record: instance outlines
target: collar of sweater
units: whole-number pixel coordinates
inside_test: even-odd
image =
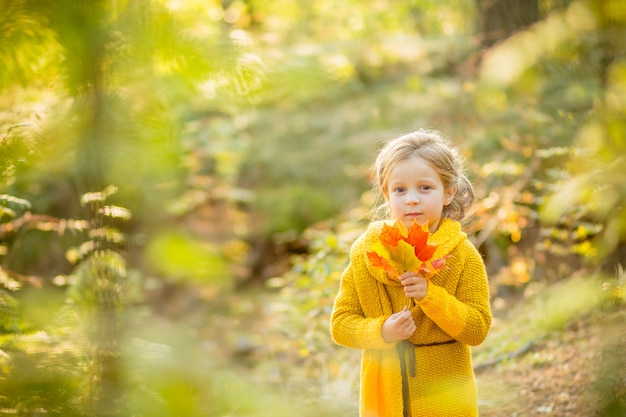
[[[450,254],[458,245],[467,238],[467,234],[461,231],[461,227],[460,222],[445,218],[440,223],[438,230],[429,237],[428,244],[433,244],[438,246],[433,256],[433,259],[438,259]],[[361,253],[365,254],[373,243],[377,241],[380,235],[384,221],[377,221],[371,223],[365,233],[364,245],[362,249]],[[399,281],[389,276],[386,272],[381,269],[373,267],[366,261],[367,269],[371,275],[384,284],[397,286],[401,285]],[[394,225],[398,221],[392,221],[389,225]]]

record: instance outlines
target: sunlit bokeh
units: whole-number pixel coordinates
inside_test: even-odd
[[[464,227],[484,257],[490,279],[494,325],[488,340],[474,351],[475,366],[486,374],[503,361],[528,360],[532,371],[549,365],[549,346],[572,347],[571,332],[605,333],[623,318],[626,248],[626,57],[626,9],[621,0],[516,1],[459,0],[439,1],[230,0],[72,1],[0,0],[0,414],[24,416],[285,416],[358,415],[359,352],[334,345],[328,333],[328,319],[351,245],[374,215],[383,213],[371,188],[371,162],[384,141],[420,127],[439,129],[463,150],[476,195],[473,215]],[[587,415],[612,416],[624,413],[623,356],[606,354],[626,346],[617,335],[597,343],[579,386],[590,394],[584,398],[572,391],[563,402]],[[500,416],[512,412],[564,412],[559,406],[512,399],[501,392],[521,393],[527,388],[495,383],[480,374],[479,380],[481,416]],[[519,14],[506,9],[508,3],[524,4]]]

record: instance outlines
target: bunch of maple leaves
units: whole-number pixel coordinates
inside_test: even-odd
[[[392,226],[385,223],[382,228],[378,241],[372,244],[367,254],[368,262],[374,267],[383,269],[393,278],[398,279],[401,274],[407,271],[417,272],[425,278],[429,278],[445,265],[445,257],[433,259],[436,250],[438,245],[428,244],[430,234],[425,226],[418,225],[415,220],[409,229],[399,222]]]

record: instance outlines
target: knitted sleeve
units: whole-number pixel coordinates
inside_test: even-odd
[[[333,340],[337,343],[344,346],[357,349],[392,349],[397,344],[385,342],[382,336],[382,326],[388,317],[381,313],[380,317],[366,317],[362,307],[355,280],[360,279],[359,283],[363,286],[363,281],[369,279],[361,255],[363,239],[359,239],[353,246],[351,253],[351,262],[343,273],[339,291],[335,299],[330,321],[330,332]],[[371,288],[368,284],[364,291],[378,291],[377,285],[372,277]]]
[[[444,331],[457,340],[465,344],[475,346],[483,342],[487,335],[491,324],[491,316],[488,281],[484,264],[477,250],[469,241],[464,241],[458,253],[462,261],[461,276],[454,295],[446,289],[430,282],[426,296],[419,303],[422,311]]]

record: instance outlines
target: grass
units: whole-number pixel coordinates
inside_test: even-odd
[[[499,358],[505,358],[539,343],[548,335],[554,332],[563,330],[577,321],[587,317],[600,308],[602,301],[601,285],[596,278],[585,276],[577,276],[552,285],[540,284],[532,284],[527,288],[525,300],[513,307],[501,318],[494,317],[492,328],[485,342],[474,349],[474,363],[478,365]]]

